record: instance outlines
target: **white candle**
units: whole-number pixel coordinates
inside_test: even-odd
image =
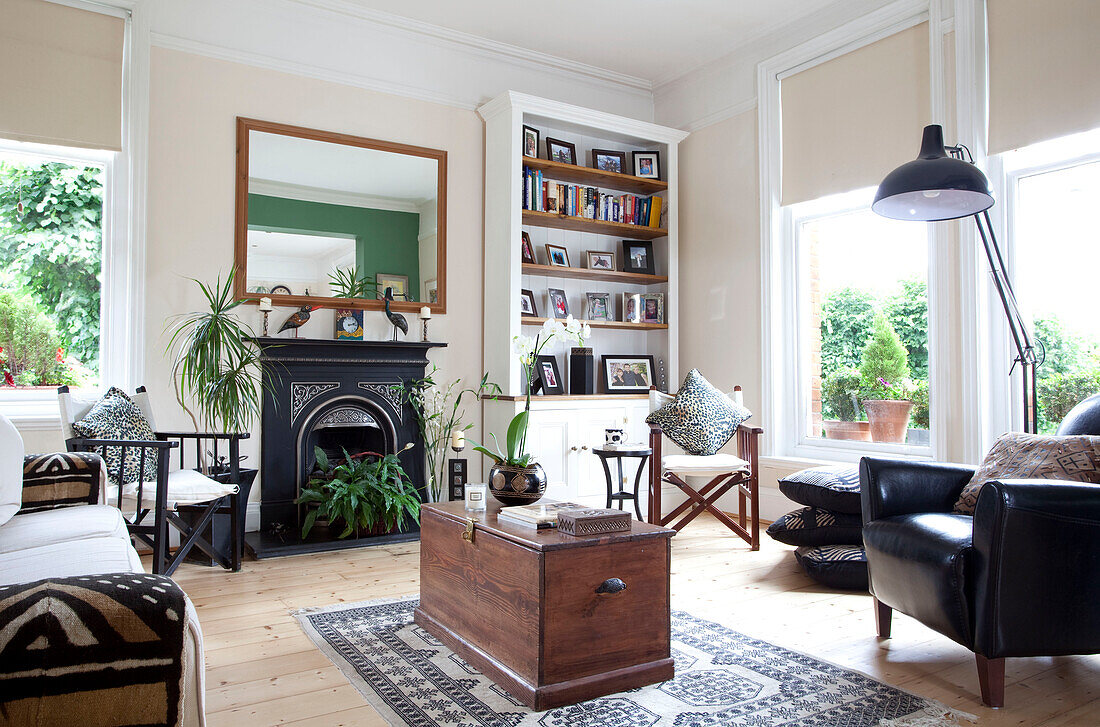
[[[419,317],[424,320],[427,320],[431,318],[431,310],[429,307],[425,306],[420,309]]]
[[[465,440],[464,431],[455,429],[452,433],[451,440],[451,447],[456,450],[462,450],[465,445]]]
[[[273,311],[273,308],[271,298],[267,297],[262,297],[259,301],[259,305],[258,307],[260,312],[269,312]]]
[[[465,509],[469,511],[485,511],[487,502],[487,484],[470,483],[466,485],[465,498]]]

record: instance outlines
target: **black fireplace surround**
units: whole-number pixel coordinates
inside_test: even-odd
[[[318,446],[330,456],[342,458],[344,449],[353,455],[365,451],[383,454],[397,452],[411,442],[416,446],[399,454],[403,468],[424,498],[425,491],[424,450],[414,412],[394,388],[425,376],[428,349],[447,344],[426,342],[359,342],[306,339],[260,338],[265,391],[262,407],[260,473],[261,497],[260,532],[247,534],[248,546],[259,558],[413,539],[419,535],[414,522],[404,533],[338,540],[312,533],[307,541],[300,540],[302,511],[295,501],[315,463],[314,446]]]

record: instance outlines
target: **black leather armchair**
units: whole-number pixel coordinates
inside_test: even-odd
[[[952,513],[953,503],[974,472],[972,467],[863,458],[861,465],[861,489],[864,525],[863,534],[879,637],[889,638],[892,609],[905,613],[975,652],[983,703],[993,707],[1004,706],[1004,658],[1100,653],[1100,615],[1094,606],[1100,599],[1100,486],[1048,480],[1010,480],[989,483],[982,488],[973,517]]]

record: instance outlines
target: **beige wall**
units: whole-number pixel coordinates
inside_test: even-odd
[[[448,313],[431,320],[431,338],[449,342],[449,348],[429,354],[445,376],[475,382],[481,376],[483,127],[475,112],[366,91],[360,89],[154,47],[151,59],[151,75],[145,377],[162,428],[184,427],[190,424],[172,396],[164,331],[172,316],[202,306],[199,289],[188,278],[208,281],[227,273],[233,262],[235,119],[237,115],[447,150],[448,154]],[[302,335],[332,338],[332,312],[317,311]],[[390,328],[379,311],[366,311],[365,326],[367,339],[384,340]],[[259,315],[248,305],[243,316],[259,330]],[[280,309],[271,316],[275,328],[292,310]],[[419,331],[418,321],[410,317],[410,337]],[[259,451],[256,439],[249,448],[255,463]],[[477,475],[480,458],[470,458]],[[480,428],[480,416],[475,413],[473,421]]]

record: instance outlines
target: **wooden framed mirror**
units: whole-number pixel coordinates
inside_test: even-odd
[[[382,309],[384,289],[394,289],[393,310],[416,311],[427,305],[436,314],[446,313],[446,204],[447,152],[349,135],[237,117],[237,145],[235,245],[235,296],[254,303],[267,296],[275,305],[338,308]]]

